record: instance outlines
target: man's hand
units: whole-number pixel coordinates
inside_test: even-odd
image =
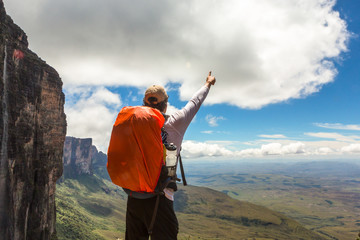
[[[207,77],[205,85],[207,85],[210,89],[210,86],[215,84],[216,80],[214,76],[211,76],[211,71],[210,71],[208,76]]]

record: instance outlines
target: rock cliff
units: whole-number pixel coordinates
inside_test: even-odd
[[[110,179],[109,178],[106,168],[107,156],[102,151],[98,151],[96,147],[92,145],[92,138],[84,138],[84,139],[72,137],[66,137],[64,145],[63,165],[64,167],[63,175],[62,179],[68,178],[72,178],[76,179],[79,175],[93,175],[94,173],[104,178]]]
[[[64,112],[64,95],[62,91],[62,82],[57,72],[43,61],[34,53],[28,49],[27,35],[17,26],[5,12],[3,1],[0,0],[0,74],[1,78],[0,85],[0,128],[1,150],[0,159],[0,238],[5,240],[30,239],[49,239],[55,235],[55,194],[56,180],[62,175],[62,160],[63,148],[66,132],[66,120]]]
[[[107,166],[106,168],[107,160],[107,155],[101,151],[98,151],[96,147],[94,146],[92,146],[91,151],[93,152],[92,155],[92,168],[94,173],[100,177],[104,178],[105,179],[110,180],[110,177],[107,171]]]
[[[94,153],[91,149],[92,147],[92,139],[90,138],[81,139],[72,137],[66,137],[64,145],[63,163],[64,169],[63,176],[66,178],[72,178],[79,175],[84,174],[92,175],[91,160]]]

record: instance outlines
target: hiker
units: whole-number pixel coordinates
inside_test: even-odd
[[[186,130],[192,120],[196,114],[207,95],[211,86],[215,84],[216,80],[214,76],[211,76],[211,70],[206,79],[205,85],[198,90],[184,108],[169,116],[165,115],[164,130],[167,132],[167,142],[172,143],[177,147],[177,155],[180,155],[181,145]],[[148,229],[153,216],[154,208],[157,197],[142,199],[129,196],[127,202],[126,225],[126,240],[132,240],[149,239]],[[160,196],[155,220],[151,236],[151,240],[161,240],[159,239],[170,240],[177,239],[178,229],[178,223],[173,206],[174,197],[174,193],[177,189],[176,184],[169,184],[164,190],[165,194]],[[166,113],[167,108],[168,96],[164,88],[160,86],[153,85],[146,90],[143,101],[145,106],[155,108],[164,114]]]

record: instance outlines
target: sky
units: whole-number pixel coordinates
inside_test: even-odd
[[[168,114],[180,109],[203,84],[210,69],[217,80],[200,110],[187,130],[182,147],[182,156],[187,159],[212,161],[233,160],[277,160],[349,159],[358,160],[360,156],[360,35],[360,0],[203,0],[185,0],[181,1],[159,0],[102,0],[3,0],[7,13],[27,33],[30,49],[58,71],[62,79],[66,101],[65,110],[67,117],[67,135],[82,138],[91,138],[99,150],[106,152],[113,124],[120,109],[125,106],[141,105],[144,92],[147,87],[154,84],[165,86],[169,96]]]

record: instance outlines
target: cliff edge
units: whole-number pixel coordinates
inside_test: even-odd
[[[43,61],[34,53],[28,49],[27,35],[17,26],[5,12],[3,1],[0,0],[0,102],[0,136],[1,142],[0,155],[0,235],[4,240],[11,239],[49,239],[55,234],[55,194],[56,180],[62,175],[62,160],[63,148],[66,132],[66,118],[64,112],[64,95],[62,91],[62,82],[57,72]]]

